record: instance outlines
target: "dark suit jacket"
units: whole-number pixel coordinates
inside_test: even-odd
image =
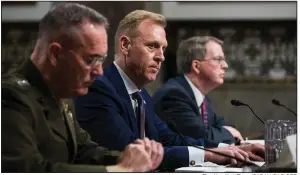
[[[123,81],[115,65],[114,64],[104,70],[104,76],[97,78],[93,84],[89,89],[88,95],[79,97],[74,100],[77,117],[78,122],[85,130],[89,132],[93,140],[106,147],[113,149],[123,150],[125,146],[135,141],[138,137],[138,129],[135,115],[130,98]],[[142,95],[146,103],[145,135],[149,138],[161,142],[165,148],[165,156],[161,167],[168,168],[176,168],[189,165],[189,159],[188,150],[184,141],[176,134],[171,131],[166,124],[155,114],[151,98],[144,88],[142,90]],[[202,140],[202,139],[195,140],[187,137],[186,140],[193,144],[202,145],[206,147],[216,147],[217,143]]]
[[[155,111],[160,118],[165,121],[173,121],[177,126],[179,131],[185,135],[195,138],[204,138],[216,141],[217,142],[230,143],[234,143],[235,140],[228,130],[225,129],[221,126],[228,125],[225,122],[223,117],[218,117],[213,111],[209,100],[206,96],[205,98],[207,106],[208,118],[208,125],[206,128],[204,124],[197,105],[195,97],[191,88],[184,76],[180,76],[169,80],[153,95],[153,102],[155,107]]]
[[[76,120],[72,117],[71,113],[67,114],[68,109],[64,110],[60,106],[52,96],[41,75],[29,59],[21,70],[11,75],[2,78],[2,109],[1,114],[2,128],[2,135],[1,139],[2,143],[1,157],[2,169],[3,172],[105,172],[107,168],[99,165],[107,165],[116,164],[119,153],[118,151],[109,151],[105,148],[99,146],[90,140],[90,136],[83,130],[79,126]],[[88,164],[96,164],[94,165],[86,165]]]

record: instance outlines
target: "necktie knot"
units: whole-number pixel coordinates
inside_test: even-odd
[[[205,99],[204,99],[200,107],[202,108],[206,108],[206,103]]]
[[[140,104],[143,100],[143,98],[140,91],[138,91],[134,93],[133,92],[132,97],[133,99],[138,101]]]

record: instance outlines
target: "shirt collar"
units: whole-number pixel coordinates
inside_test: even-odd
[[[124,72],[116,63],[115,61],[113,62],[117,69],[120,74],[121,77],[125,85],[127,91],[130,95],[140,90],[137,87],[132,81]]]
[[[191,88],[195,97],[196,101],[198,107],[200,107],[205,97],[204,96],[200,91],[191,81],[188,77],[184,75],[184,76]]]

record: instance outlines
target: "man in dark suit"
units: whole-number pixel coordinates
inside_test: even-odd
[[[212,109],[211,103],[206,95],[211,91],[223,83],[224,74],[228,66],[225,60],[223,51],[221,46],[222,41],[214,37],[206,36],[203,37],[195,36],[181,42],[177,52],[177,66],[179,73],[183,75],[181,76],[173,78],[166,82],[153,96],[153,102],[155,107],[155,111],[160,118],[166,122],[174,122],[177,126],[179,131],[185,135],[195,138],[206,138],[218,142],[222,142],[231,144],[238,140],[243,140],[241,133],[225,122],[223,117],[220,117],[215,114]]]
[[[150,96],[143,87],[150,82],[154,81],[164,58],[163,52],[167,46],[166,36],[164,28],[166,24],[165,18],[161,15],[142,10],[137,10],[130,13],[120,22],[115,38],[115,62],[110,66],[104,70],[104,75],[96,79],[92,86],[89,88],[89,92],[86,96],[82,96],[74,99],[77,118],[81,126],[91,134],[92,139],[98,143],[110,148],[122,150],[136,139],[146,137],[160,142],[164,145],[165,155],[161,168],[175,168],[192,165],[199,164],[206,160],[220,164],[231,164],[235,166],[241,165],[241,162],[209,152],[197,149],[193,147],[188,147],[186,142],[193,144],[202,146],[217,151],[235,156],[245,160],[249,157],[255,160],[260,160],[264,159],[252,153],[256,150],[263,158],[264,148],[260,145],[247,145],[240,148],[233,146],[222,148],[211,148],[219,146],[217,143],[201,139],[193,139],[189,137],[183,139],[177,134],[171,131],[168,127],[166,123],[156,116]]]
[[[107,52],[107,37],[106,30],[108,23],[105,17],[90,8],[78,4],[68,3],[55,5],[44,17],[40,22],[39,37],[30,60],[26,60],[23,66],[9,75],[2,76],[2,111],[1,115],[2,127],[2,134],[1,167],[3,172],[121,172],[142,172],[154,170],[161,162],[163,155],[163,149],[161,144],[147,139],[136,141],[125,148],[124,152],[120,155],[118,151],[111,151],[91,141],[90,137],[84,130],[80,128],[70,109],[62,99],[86,94],[89,86],[95,77],[103,75],[102,63]]]

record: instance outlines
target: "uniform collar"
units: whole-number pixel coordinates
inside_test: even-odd
[[[45,96],[49,96],[53,97],[53,96],[44,79],[41,73],[40,72],[30,59],[28,59],[23,65],[21,68],[21,72],[24,77],[29,83],[30,85],[35,87],[36,88]]]

